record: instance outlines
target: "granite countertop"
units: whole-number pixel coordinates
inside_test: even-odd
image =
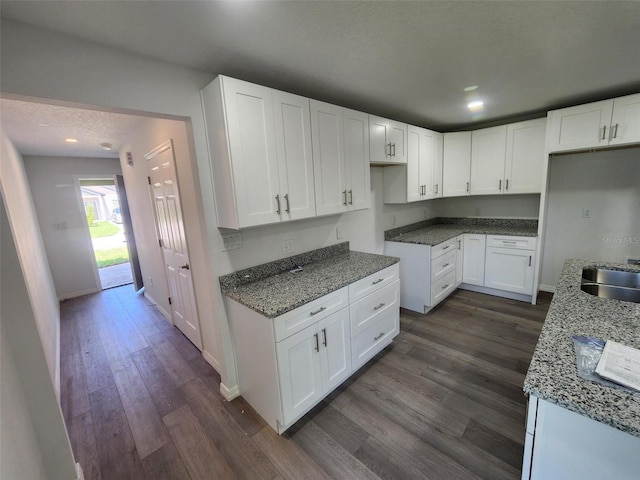
[[[537,220],[507,219],[454,218],[437,218],[384,232],[385,240],[390,241],[428,245],[436,245],[464,233],[523,236],[537,237]]]
[[[582,335],[618,342],[634,348],[640,348],[640,304],[595,297],[580,290],[583,267],[596,266],[614,269],[640,272],[637,266],[572,259],[566,260],[524,383],[525,392],[636,436],[640,436],[640,393],[635,394],[602,385],[579,377],[576,368],[576,359],[572,339],[572,335]]]
[[[220,278],[222,293],[268,318],[274,318],[394,264],[400,262],[397,257],[358,252],[349,250],[348,241],[337,245],[243,270]],[[298,265],[302,265],[302,271],[295,273],[288,272]]]

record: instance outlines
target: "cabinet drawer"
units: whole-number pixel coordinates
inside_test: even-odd
[[[400,282],[397,280],[392,283],[382,288],[373,294],[366,297],[351,305],[350,308],[351,338],[357,336],[378,320],[378,319],[386,314],[388,310],[392,310],[399,311],[399,304]]]
[[[457,242],[455,237],[451,239],[431,247],[431,260],[435,259],[455,249]]]
[[[361,333],[352,339],[352,365],[354,370],[360,367],[379,352],[384,346],[388,345],[391,341],[399,332],[399,309],[390,309]]]
[[[275,341],[278,342],[303,329],[308,326],[313,324],[339,310],[349,304],[347,286],[306,304],[282,315],[277,317],[273,320]]]
[[[369,294],[393,282],[399,278],[399,264],[397,263],[393,265],[377,272],[349,285],[349,299],[352,304]]]
[[[456,268],[456,258],[458,250],[456,245],[456,248],[432,261],[431,264],[431,283],[435,282]]]
[[[437,304],[449,295],[456,288],[455,281],[455,270],[453,270],[436,282],[432,284],[431,289],[431,306],[435,306]]]
[[[501,235],[486,235],[486,247],[499,247],[531,250],[535,250],[536,246],[536,237],[507,236]]]

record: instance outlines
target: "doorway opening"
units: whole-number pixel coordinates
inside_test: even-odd
[[[107,289],[134,283],[134,272],[131,251],[132,236],[125,220],[128,215],[128,208],[123,208],[126,201],[126,194],[118,186],[115,177],[95,179],[79,179],[79,185],[85,214],[94,252],[101,289]]]

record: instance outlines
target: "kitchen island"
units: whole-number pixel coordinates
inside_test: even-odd
[[[638,479],[640,474],[640,394],[606,386],[578,377],[572,335],[580,335],[615,341],[634,348],[640,348],[640,304],[598,297],[583,292],[580,287],[583,268],[594,267],[640,272],[637,266],[572,259],[566,261],[551,304],[524,383],[524,391],[530,395],[522,479],[593,478]]]

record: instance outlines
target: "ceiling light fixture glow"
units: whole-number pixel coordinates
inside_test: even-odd
[[[484,105],[482,101],[480,100],[476,100],[478,101],[472,101],[467,104],[467,108],[472,112],[478,112],[483,110],[484,109]]]
[[[478,89],[478,85],[472,85],[464,88],[465,93],[466,92],[470,92],[475,90]]]
[[[74,138],[67,138],[66,137],[65,142],[70,143],[78,143],[78,140]]]
[[[104,150],[110,151],[112,148],[112,144],[107,142],[105,142],[100,144],[100,147]]]

